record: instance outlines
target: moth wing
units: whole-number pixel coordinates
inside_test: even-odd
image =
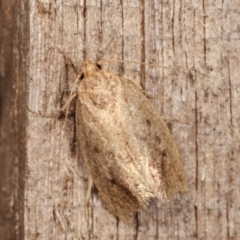
[[[142,156],[146,156],[140,162],[141,163],[140,170],[145,177],[146,181],[153,191],[155,196],[161,199],[170,199],[174,193],[178,192],[187,191],[187,186],[185,172],[178,149],[168,128],[163,119],[152,105],[148,98],[139,90],[140,86],[134,80],[126,78],[122,78],[122,82],[124,86],[126,99],[129,105],[128,109],[135,109],[129,113],[128,120],[131,124],[132,133],[136,138],[138,142],[139,150]],[[138,161],[138,165],[140,160],[135,160]]]
[[[185,177],[178,150],[166,125],[162,119],[142,92],[140,86],[132,80],[122,77],[117,76],[107,72],[100,71],[83,80],[80,84],[77,105],[77,132],[83,155],[93,180],[103,199],[107,204],[112,212],[123,220],[129,219],[138,208],[144,208],[151,198],[156,197],[167,199],[175,192],[184,190]]]
[[[133,145],[130,134],[124,126],[127,119],[124,113],[126,107],[128,107],[125,102],[124,91],[120,78],[112,74],[104,72],[97,72],[94,76],[83,79],[79,88],[76,109],[77,133],[83,155],[88,167],[89,172],[104,201],[113,213],[123,220],[127,220],[140,208],[144,208],[146,204],[153,195],[149,187],[145,185],[145,180],[137,170],[132,160],[134,156]]]

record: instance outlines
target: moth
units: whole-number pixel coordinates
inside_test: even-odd
[[[110,211],[120,219],[127,222],[134,215],[138,209],[145,209],[150,201],[154,198],[165,200],[169,200],[175,193],[187,190],[186,178],[183,166],[178,149],[165,122],[152,105],[137,82],[128,78],[116,75],[107,71],[101,70],[98,65],[89,60],[82,63],[82,79],[79,85],[78,89],[76,105],[76,113],[77,135],[81,150],[89,171],[91,177],[103,200],[107,205]]]

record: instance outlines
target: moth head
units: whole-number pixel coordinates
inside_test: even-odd
[[[82,64],[82,70],[84,77],[88,77],[92,75],[94,73],[100,70],[101,68],[101,66],[100,65],[93,62],[89,60],[85,61]]]

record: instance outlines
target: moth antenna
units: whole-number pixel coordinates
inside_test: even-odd
[[[175,71],[176,67],[178,69],[182,69],[187,71],[191,70],[190,69],[179,66],[170,67],[161,65],[159,64],[151,63],[141,62],[129,60],[101,60],[101,63],[107,63],[112,65],[112,63],[130,63],[130,64],[132,63],[137,64],[144,65],[152,67],[156,67],[169,69],[174,69]]]
[[[71,68],[77,77],[78,73],[76,69],[69,56],[64,52],[59,49],[58,48],[59,53],[60,53],[64,56],[64,60],[65,59],[67,63]]]
[[[76,97],[77,95],[76,90],[75,90],[81,79],[82,74],[82,70],[81,72],[77,72],[75,67],[70,58],[66,53],[60,50],[59,49],[59,53],[61,53],[66,61],[66,62],[70,67],[73,71],[76,77],[74,81],[73,85],[71,89],[70,94],[66,102],[63,106],[60,111],[63,112],[65,111],[65,121],[63,125],[63,130],[65,130],[67,125],[67,120],[70,110],[70,106],[72,102]],[[66,166],[68,166],[68,171],[72,172],[74,175],[76,172],[72,166],[71,168],[71,163],[66,160]],[[62,148],[64,140],[65,139],[62,139],[60,144],[60,148]]]
[[[110,58],[107,70],[108,70],[109,72],[112,67],[112,65],[114,61],[113,62],[114,56],[115,52],[116,54],[117,47],[119,44],[119,39],[117,38],[114,44],[114,47],[111,55]]]

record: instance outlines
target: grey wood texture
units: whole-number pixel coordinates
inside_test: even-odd
[[[239,29],[240,1],[136,1],[132,0],[124,1],[71,0],[59,1],[48,0],[26,1],[0,1],[1,38],[0,43],[0,94],[1,108],[0,121],[1,125],[0,140],[0,239],[139,239],[240,239],[240,179],[239,175],[240,167],[240,112],[239,108],[240,96],[240,51]],[[178,195],[170,203],[152,202],[147,212],[140,212],[130,223],[125,224],[118,220],[109,212],[96,191],[92,191],[90,202],[86,205],[86,196],[88,173],[74,134],[74,118],[64,119],[46,118],[37,112],[47,114],[52,113],[61,107],[66,99],[65,89],[72,89],[75,75],[59,50],[67,54],[75,66],[77,71],[81,70],[81,62],[87,59],[97,61],[114,60],[110,70],[116,74],[127,75],[141,84],[160,114],[169,119],[178,119],[171,122],[171,131],[180,150],[186,171],[189,188],[189,193]],[[106,70],[109,64],[102,64]],[[116,62],[124,59],[123,63]]]

